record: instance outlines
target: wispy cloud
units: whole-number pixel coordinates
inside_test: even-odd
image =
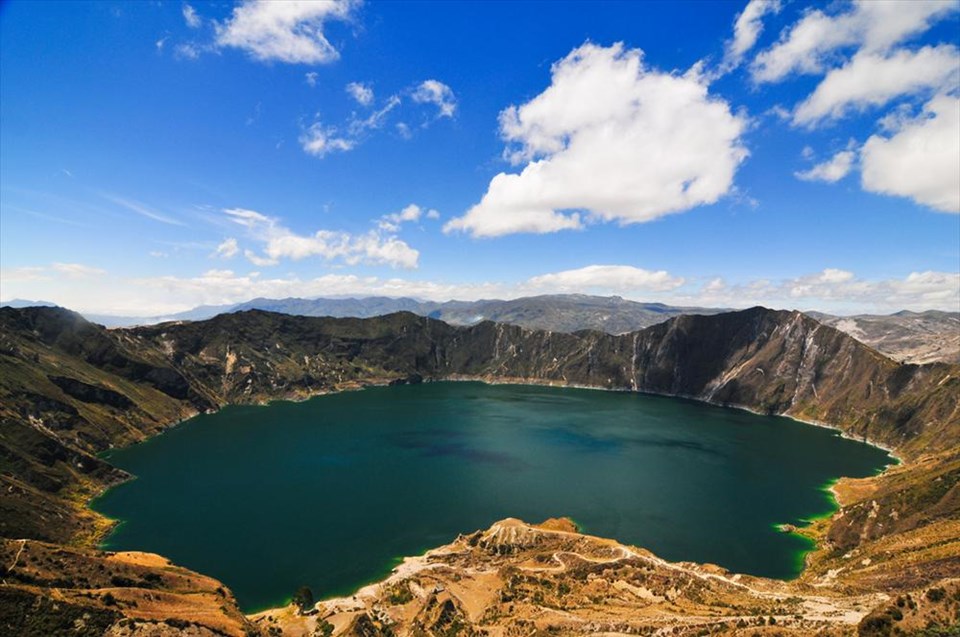
[[[423,127],[427,127],[439,117],[451,117],[457,104],[451,89],[440,82],[430,80],[384,98],[378,107],[373,108],[374,94],[369,86],[358,83],[349,83],[345,89],[357,103],[368,110],[352,113],[346,121],[340,124],[332,124],[323,121],[318,117],[302,131],[299,140],[304,152],[315,157],[322,158],[334,153],[340,153],[354,150],[373,134],[384,129],[397,112],[410,112],[404,106],[411,103],[415,105],[425,104],[437,106],[439,115],[424,123]],[[394,127],[401,139],[410,139],[413,134],[407,123],[399,122]],[[432,88],[423,89],[424,85]]]
[[[440,117],[453,117],[457,107],[457,101],[453,91],[449,86],[435,79],[424,80],[411,94],[413,101],[420,103],[428,103],[436,106]]]
[[[12,284],[27,282],[51,281],[64,277],[71,280],[98,278],[106,274],[106,270],[77,263],[70,263],[56,262],[46,266],[28,266],[9,268],[4,268],[0,273],[0,280]]]
[[[371,265],[387,265],[394,268],[414,269],[418,266],[419,252],[392,234],[383,234],[379,229],[357,235],[342,231],[320,229],[309,235],[300,235],[282,225],[279,219],[249,209],[233,208],[222,212],[236,224],[246,229],[250,239],[262,245],[262,255],[248,249],[243,253],[251,263],[260,267],[275,265],[283,259],[300,260],[310,257],[318,257],[326,261],[340,261],[348,265],[366,264]]]
[[[88,224],[82,223],[73,219],[65,218],[29,209],[22,208],[18,206],[5,206],[3,210],[26,214],[33,217],[49,221],[79,227],[89,227]]]
[[[49,267],[54,271],[65,275],[71,278],[81,278],[94,277],[106,274],[105,270],[98,268],[76,263],[67,263],[55,262]]]
[[[126,198],[110,193],[100,193],[103,198],[121,207],[147,218],[166,224],[180,226],[187,226],[184,222],[159,212],[138,201]]]
[[[346,92],[359,104],[363,106],[369,106],[372,102],[374,98],[374,93],[370,85],[359,82],[349,82],[345,88]]]
[[[200,17],[192,6],[188,4],[184,4],[182,8],[182,14],[188,27],[195,29],[201,27],[202,21]]]
[[[213,256],[228,259],[234,257],[239,251],[238,242],[236,238],[228,238],[219,244]]]
[[[199,59],[201,53],[205,48],[195,43],[180,43],[174,49],[174,53],[177,58],[191,60]]]
[[[753,48],[763,29],[763,18],[768,14],[777,14],[781,7],[779,0],[750,0],[747,5],[738,16],[734,24],[734,31],[733,38],[726,43],[724,59],[721,65],[721,72],[727,72],[740,64],[747,52]]]

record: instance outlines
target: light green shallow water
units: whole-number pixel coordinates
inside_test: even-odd
[[[344,595],[388,572],[400,556],[416,554],[508,516],[535,522],[550,517],[571,516],[588,532],[650,549],[666,559],[716,563],[735,571],[784,579],[798,575],[807,541],[775,530],[776,523],[798,523],[831,510],[833,503],[822,487],[837,476],[871,476],[893,460],[882,450],[839,437],[835,432],[779,417],[767,417],[678,399],[601,391],[471,383],[435,383],[412,386],[384,387],[320,397],[301,403],[228,407],[215,414],[199,416],[151,441],[109,454],[110,461],[138,478],[111,490],[93,504],[95,509],[123,522],[105,543],[110,549],[156,551],[179,564],[220,579],[232,589],[247,612],[283,603],[299,585],[307,584],[320,596]]]

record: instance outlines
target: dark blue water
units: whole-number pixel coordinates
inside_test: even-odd
[[[776,530],[776,523],[795,523],[830,511],[833,503],[823,487],[834,477],[872,475],[892,460],[883,450],[839,437],[835,432],[779,417],[768,417],[676,399],[626,393],[523,386],[489,386],[477,383],[438,383],[413,386],[386,387],[319,397],[303,403],[278,402],[265,407],[240,406],[197,417],[148,442],[109,454],[110,461],[138,477],[97,499],[94,509],[123,522],[107,540],[110,549],[152,551],[227,583],[247,611],[283,603],[299,585],[308,584],[320,596],[344,595],[387,572],[400,556],[416,554],[509,516],[535,522],[551,517],[571,516],[586,532],[645,547],[668,559],[712,562],[738,572],[781,578],[797,576],[808,541]]]

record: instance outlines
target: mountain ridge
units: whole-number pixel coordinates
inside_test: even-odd
[[[130,327],[152,325],[165,322],[206,320],[220,314],[256,309],[294,315],[369,318],[399,311],[408,311],[456,325],[471,325],[484,320],[513,324],[532,329],[569,332],[591,329],[616,335],[638,330],[683,314],[713,314],[733,311],[721,308],[670,306],[662,303],[632,301],[616,296],[604,297],[579,294],[551,294],[510,299],[483,299],[475,301],[427,301],[406,297],[333,297],[272,299],[260,297],[238,304],[202,306],[167,316],[143,317],[123,317],[85,313],[85,319],[110,327]],[[839,329],[890,357],[912,363],[945,362],[960,365],[960,313],[931,310],[920,312],[904,310],[887,315],[867,315],[838,316],[814,311],[804,312],[822,323]],[[41,302],[18,301],[14,305],[52,305]]]

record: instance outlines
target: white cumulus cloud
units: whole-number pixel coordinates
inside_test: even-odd
[[[299,260],[310,257],[319,257],[327,261],[339,260],[349,265],[365,264],[372,265],[387,265],[394,268],[412,269],[417,267],[420,252],[394,236],[381,234],[377,229],[357,236],[347,232],[321,229],[310,235],[300,235],[283,226],[278,219],[249,209],[234,208],[223,211],[231,221],[245,228],[253,240],[263,244],[263,255],[250,250],[244,250],[245,257],[259,267],[275,265],[282,259]]]
[[[716,201],[732,189],[735,170],[748,154],[740,139],[747,126],[745,118],[732,114],[728,103],[709,94],[705,80],[693,73],[681,76],[644,68],[639,49],[625,49],[622,43],[607,47],[586,43],[552,66],[552,84],[542,93],[521,106],[512,106],[500,113],[501,136],[511,145],[504,154],[515,164],[527,163],[519,174],[500,173],[493,178],[484,197],[463,216],[446,223],[445,231],[465,231],[482,238],[520,232],[542,233],[581,227],[587,218],[625,223],[642,222]]]
[[[390,232],[397,232],[403,223],[412,222],[417,222],[423,217],[434,219],[439,218],[439,213],[434,209],[426,210],[416,204],[410,204],[398,212],[381,216],[377,226],[382,230]]]
[[[234,8],[231,16],[224,22],[216,25],[216,42],[219,46],[240,48],[257,60],[291,63],[316,64],[328,63],[338,58],[339,54],[323,32],[328,21],[349,19],[356,2],[349,0],[247,0]]]
[[[830,183],[838,181],[848,174],[853,166],[856,156],[855,151],[850,150],[846,150],[837,153],[830,159],[822,163],[818,164],[807,170],[793,173],[797,178],[806,181],[824,181]]]
[[[664,270],[652,271],[625,265],[592,265],[581,268],[531,277],[524,286],[542,292],[547,291],[565,293],[573,293],[598,292],[624,294],[639,291],[666,291],[676,289],[684,284],[684,278],[673,276]]]
[[[901,49],[888,55],[860,52],[846,65],[829,72],[813,93],[796,107],[792,122],[797,125],[811,125],[825,118],[839,118],[852,109],[862,110],[870,106],[882,106],[898,96],[927,91],[957,89],[960,75],[960,51],[952,45],[925,46],[917,51]]]
[[[862,187],[867,191],[910,198],[919,203],[944,212],[960,213],[960,97],[939,94],[927,103],[919,117],[899,122],[899,128],[889,137],[879,134],[871,136],[861,149]]]
[[[800,20],[784,33],[776,44],[757,55],[751,67],[752,77],[758,83],[780,81],[792,73],[821,73],[829,63],[834,52],[844,47],[856,47],[868,53],[883,53],[895,45],[928,29],[934,22],[957,10],[958,3],[940,0],[859,0],[845,5],[846,10],[832,15],[820,10],[808,11]]]

